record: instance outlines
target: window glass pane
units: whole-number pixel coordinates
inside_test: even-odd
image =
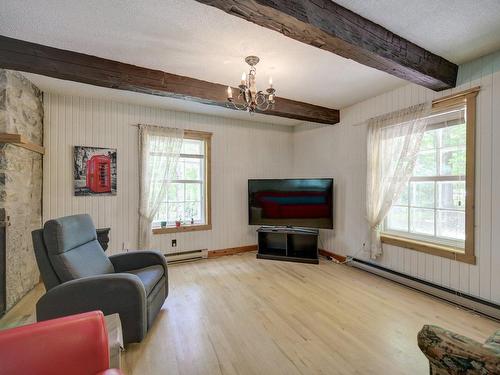
[[[410,217],[410,232],[428,235],[434,236],[434,210],[432,209],[411,208]]]
[[[388,174],[382,178],[393,178],[389,175],[396,169],[398,163],[398,159],[391,156],[394,155],[401,155],[404,144],[404,137],[393,137],[381,141],[381,147],[380,151],[383,156],[381,167],[383,176],[386,172]],[[401,162],[407,163],[406,159]],[[388,134],[384,134],[383,136],[388,136]]]
[[[409,194],[408,189],[408,184],[406,184],[401,193],[399,197],[394,203],[394,205],[408,205],[408,198]]]
[[[430,130],[425,132],[423,137],[422,140],[420,148],[421,151],[435,149],[437,146],[437,130]]]
[[[185,184],[185,200],[188,201],[201,201],[201,187],[202,185],[198,183],[189,183]]]
[[[184,201],[184,188],[183,184],[179,183],[169,183],[167,186],[167,200],[170,202],[180,202]]]
[[[203,148],[204,141],[198,140],[184,139],[182,145],[181,154],[186,154],[203,155],[204,153],[204,146]]]
[[[183,158],[179,158],[176,170],[172,179],[176,180],[180,180],[184,179],[184,167],[185,159]]]
[[[457,146],[465,146],[466,142],[466,127],[465,123],[459,125],[446,127],[442,129],[441,136],[442,134],[442,147]]]
[[[440,150],[441,168],[441,175],[455,175],[453,176],[461,175],[465,175],[465,147],[456,148],[448,148]]]
[[[465,212],[455,211],[443,211],[437,210],[437,236],[450,238],[452,239],[465,240]]]
[[[434,191],[435,187],[434,182],[411,182],[411,206],[416,207],[425,207],[434,208],[434,201],[435,193]]]
[[[436,161],[436,153],[433,149],[429,151],[421,151],[418,155],[413,175],[416,176],[434,176],[437,174]]]
[[[184,213],[185,215],[184,220],[188,221],[189,223],[193,218],[195,222],[200,222],[202,218],[201,217],[201,202],[186,202],[185,205],[185,209]]]
[[[175,222],[175,221],[183,218],[184,214],[184,204],[182,203],[170,203],[169,202],[167,211],[168,217],[168,222],[171,223]]]
[[[184,179],[189,180],[201,180],[202,176],[201,169],[202,171],[202,159],[187,159],[184,163]]]
[[[154,221],[166,221],[167,219],[167,203],[165,202],[163,203],[161,203],[158,211]]]
[[[437,206],[440,208],[452,209],[465,210],[465,181],[459,181],[455,182],[438,182],[438,202]]]
[[[392,206],[388,214],[386,224],[387,222],[387,229],[393,230],[404,231],[408,231],[408,207]]]
[[[162,183],[160,182],[154,182],[151,187],[152,193],[153,194],[157,194],[161,188],[162,187]]]

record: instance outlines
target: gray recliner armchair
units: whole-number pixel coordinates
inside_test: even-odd
[[[47,221],[42,229],[33,231],[32,235],[36,258],[47,292],[37,303],[36,309],[38,321],[94,310],[101,310],[105,315],[116,313],[120,315],[125,343],[140,342],[145,336],[168,295],[168,276],[166,259],[162,254],[152,251],[135,251],[107,257],[97,239],[96,230],[89,215],[75,215]]]

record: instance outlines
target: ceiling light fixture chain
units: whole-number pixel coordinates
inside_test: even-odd
[[[257,87],[256,76],[257,74],[255,66],[260,60],[257,56],[249,56],[245,58],[245,62],[250,66],[248,75],[245,73],[242,74],[240,85],[238,86],[239,90],[238,97],[237,95],[238,103],[233,97],[232,88],[228,85],[227,94],[228,105],[231,105],[234,109],[248,111],[246,112],[253,113],[256,111],[264,111],[274,108],[276,91],[273,87],[272,77],[269,78],[269,86],[265,92],[261,91],[257,91]]]

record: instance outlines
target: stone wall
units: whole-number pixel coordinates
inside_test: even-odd
[[[41,208],[42,180],[42,155],[14,145],[6,144],[0,144],[0,218],[3,213],[9,223],[6,232],[6,262],[7,310],[11,307],[31,289],[39,281],[39,274],[34,255],[31,237],[31,231],[42,226]],[[18,72],[0,69],[0,133],[10,133],[21,134],[27,137],[31,142],[42,145],[43,135],[43,117],[42,94],[39,89]]]

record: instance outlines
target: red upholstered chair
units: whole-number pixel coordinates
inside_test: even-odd
[[[103,314],[100,310],[86,313],[79,314],[0,331],[0,375],[24,375],[29,374],[46,375],[123,375],[122,371],[109,369],[109,354],[107,333]]]

